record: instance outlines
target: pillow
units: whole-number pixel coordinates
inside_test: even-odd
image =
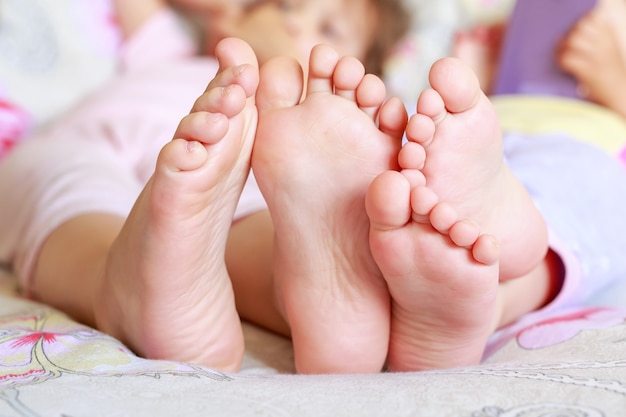
[[[15,143],[67,110],[111,76],[115,68],[117,50],[120,40],[110,0],[2,0],[0,19],[0,137],[0,157]]]
[[[409,103],[414,103],[422,90],[428,86],[428,72],[432,64],[438,59],[450,54],[455,36],[458,30],[480,24],[489,24],[507,18],[515,0],[405,0],[407,6],[413,15],[413,26],[407,35],[387,61],[385,67],[385,80],[389,88],[390,93]]]

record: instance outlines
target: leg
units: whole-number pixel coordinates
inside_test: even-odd
[[[273,247],[274,231],[269,212],[264,209],[236,221],[232,226],[229,235],[226,251],[226,263],[232,282],[235,295],[237,310],[241,318],[284,336],[290,336],[290,331],[281,313],[277,308],[275,303],[274,282]]]
[[[253,50],[239,40],[227,39],[218,46],[216,54],[220,63],[220,71],[204,93],[196,102],[191,114],[182,120],[172,141],[162,148],[153,174],[126,220],[94,214],[76,218],[59,227],[44,244],[35,276],[35,289],[44,302],[48,299],[47,289],[54,285],[57,276],[65,276],[65,291],[56,295],[70,299],[83,297],[84,303],[76,306],[100,328],[127,343],[140,354],[148,357],[195,362],[226,370],[234,370],[239,366],[243,352],[242,334],[224,258],[225,247],[233,213],[248,171],[257,116],[253,97],[259,80]],[[68,294],[73,282],[79,284],[83,294]],[[75,253],[69,250],[76,241],[81,241],[81,252]],[[93,224],[105,220],[108,227]],[[59,305],[66,300],[56,300]]]
[[[257,98],[260,117],[252,164],[261,189],[267,201],[275,229],[275,288],[279,306],[291,329],[298,371],[307,373],[330,372],[376,372],[382,368],[386,356],[389,327],[389,298],[385,283],[371,256],[367,242],[369,222],[364,209],[364,197],[371,180],[379,173],[396,167],[394,156],[398,152],[407,118],[401,102],[394,100],[384,103],[385,87],[378,78],[364,75],[363,65],[352,58],[341,58],[330,48],[321,46],[314,49],[311,56],[306,97],[300,102],[303,89],[301,68],[293,61],[280,59],[268,62],[261,70],[261,82]]]
[[[504,164],[501,135],[495,113],[470,70],[454,59],[443,59],[432,67],[430,79],[433,90],[427,90],[419,98],[416,115],[411,119],[407,128],[408,143],[398,155],[402,173],[388,172],[377,178],[368,192],[367,209],[372,223],[370,237],[372,252],[387,282],[393,301],[389,359],[389,368],[398,370],[421,369],[466,365],[479,362],[487,338],[500,321],[498,282],[534,273],[547,252],[547,232],[543,220],[526,191]],[[424,174],[426,187],[410,179],[414,170]],[[425,151],[425,161],[414,156]]]

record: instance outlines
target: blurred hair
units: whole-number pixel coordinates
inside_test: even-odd
[[[381,76],[383,72],[384,61],[388,57],[399,42],[408,31],[412,23],[411,12],[405,7],[404,0],[369,0],[376,11],[378,25],[375,29],[373,42],[368,51],[364,60],[364,64],[368,72]]]

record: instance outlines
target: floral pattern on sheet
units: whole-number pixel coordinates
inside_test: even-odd
[[[43,382],[66,375],[82,375],[111,377],[118,376],[161,375],[165,374],[199,376],[219,380],[226,380],[230,378],[222,374],[199,366],[167,361],[153,361],[139,358],[123,345],[112,338],[88,327],[74,323],[62,314],[50,309],[40,309],[28,314],[0,319],[0,390],[8,388]]]
[[[572,339],[584,330],[591,329],[599,329],[611,327],[623,323],[626,319],[626,312],[620,309],[600,308],[588,308],[584,309],[577,309],[553,316],[537,322],[519,332],[516,338],[519,346],[525,349],[538,349],[556,345]]]
[[[273,417],[332,417],[395,415],[418,415],[422,417],[611,417],[616,407],[626,406],[626,327],[624,310],[588,309],[560,314],[525,327],[487,363],[474,367],[418,373],[332,376],[304,376],[249,373],[226,375],[188,364],[140,359],[113,338],[72,321],[65,315],[43,306],[0,295],[0,415],[8,417],[71,416],[75,415],[108,416],[158,416],[181,415],[196,417],[207,415]],[[563,336],[544,344],[529,343],[550,328]],[[274,354],[289,356],[291,352],[280,350]],[[271,339],[258,339],[259,344],[269,344]]]
[[[472,414],[472,417],[546,417],[550,416],[557,417],[606,417],[604,413],[596,409],[582,406],[555,404],[538,404],[519,407],[507,410],[497,407],[487,407],[480,411]]]

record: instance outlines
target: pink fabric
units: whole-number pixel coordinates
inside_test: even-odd
[[[587,293],[583,281],[582,267],[578,258],[571,250],[568,245],[562,242],[554,233],[550,232],[549,239],[549,247],[558,254],[563,263],[564,271],[563,283],[559,293],[552,302],[540,309],[525,315],[515,322],[510,325],[500,329],[491,336],[485,351],[485,358],[490,356],[516,336],[523,330],[539,322],[544,321],[553,316],[558,312],[561,312],[582,302]]]
[[[4,100],[0,99],[0,159],[20,140],[24,137],[31,126],[31,117],[27,112],[16,105]]]
[[[122,63],[118,77],[45,132],[33,137],[14,149],[0,165],[0,195],[12,197],[0,205],[0,263],[12,264],[26,293],[37,253],[42,243],[56,227],[70,219],[85,213],[100,212],[126,216],[144,185],[153,172],[158,152],[172,137],[179,122],[189,111],[197,97],[203,92],[219,67],[215,59],[195,56],[194,43],[180,27],[176,17],[171,11],[164,11],[153,18],[121,48]],[[235,218],[266,207],[252,176],[247,185]],[[21,179],[17,188],[15,178]]]
[[[80,29],[80,33],[86,37],[94,51],[104,56],[109,56],[117,53],[122,41],[121,33],[117,21],[113,4],[110,0],[74,0],[72,5],[69,7],[74,25]]]
[[[626,166],[626,146],[620,153],[618,156],[620,161]]]

